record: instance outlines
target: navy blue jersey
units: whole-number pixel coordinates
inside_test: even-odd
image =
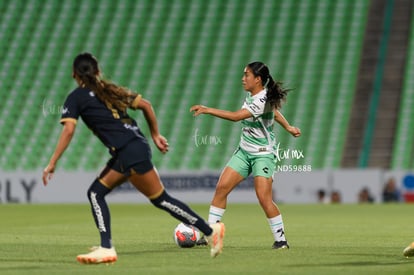
[[[140,139],[145,142],[147,141],[139,129],[135,120],[130,117],[127,112],[123,112],[116,109],[109,109],[102,101],[97,98],[93,92],[86,88],[81,88],[79,87],[70,93],[66,99],[62,111],[61,122],[62,124],[68,121],[73,121],[76,123],[79,117],[80,116],[85,123],[101,141],[101,142],[113,152],[121,148],[134,139]]]

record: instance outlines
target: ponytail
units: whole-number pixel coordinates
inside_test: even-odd
[[[271,75],[269,75],[268,82],[268,84],[264,86],[267,88],[267,95],[266,93],[267,98],[267,102],[269,102],[271,106],[277,109],[281,109],[282,102],[286,101],[287,94],[290,90],[285,88],[282,86],[282,82],[276,81],[275,82]]]
[[[260,62],[254,62],[247,65],[252,71],[255,76],[260,76],[262,81],[263,86],[267,91],[266,95],[267,99],[266,101],[274,108],[279,109],[281,108],[282,102],[286,101],[287,94],[290,90],[283,87],[282,82],[274,80],[272,76],[270,75],[268,67],[264,63]]]
[[[99,78],[99,72],[98,61],[91,53],[83,53],[76,57],[73,64],[74,74],[80,79],[82,84],[89,89],[110,109],[116,108],[120,111],[125,112],[128,107],[131,107],[134,100],[138,95],[127,88],[119,86],[109,81]]]

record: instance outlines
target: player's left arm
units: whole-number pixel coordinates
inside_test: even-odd
[[[138,102],[135,103],[136,109],[140,109],[143,113],[149,127],[152,139],[153,139],[154,143],[157,147],[162,153],[166,153],[168,150],[168,144],[167,139],[160,134],[159,131],[157,119],[153,108],[151,102],[147,100],[140,97]]]
[[[142,96],[143,95],[139,94],[134,97],[136,98],[133,98],[130,104],[129,103],[129,107],[134,110],[135,110],[139,108],[139,104],[142,98]]]
[[[195,105],[190,108],[190,112],[194,112],[192,115],[197,116],[201,114],[207,114],[220,118],[236,122],[237,121],[243,120],[253,116],[252,115],[251,112],[244,108],[236,111],[230,111],[212,108],[201,105]]]
[[[74,134],[76,126],[76,120],[71,119],[64,122],[63,130],[62,131],[54,152],[50,160],[48,165],[46,167],[43,172],[43,176],[42,177],[44,186],[45,185],[47,185],[49,180],[52,178],[54,172],[58,161],[70,143]]]
[[[275,110],[274,115],[274,120],[279,124],[288,132],[293,136],[295,137],[299,137],[301,134],[301,133],[300,129],[296,127],[291,125],[279,110]]]

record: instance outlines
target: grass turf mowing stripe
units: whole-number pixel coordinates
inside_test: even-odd
[[[113,240],[118,253],[118,261],[113,265],[99,265],[85,266],[76,262],[76,255],[87,252],[87,247],[99,244],[98,234],[92,219],[88,205],[0,205],[0,274],[184,274],[351,274],[411,274],[414,269],[414,259],[405,259],[402,255],[403,248],[414,240],[414,224],[410,223],[414,206],[408,204],[370,205],[280,205],[285,225],[286,236],[291,246],[289,250],[279,251],[271,249],[273,239],[266,219],[260,207],[255,204],[229,204],[223,220],[227,228],[223,253],[215,259],[210,258],[209,249],[205,247],[198,247],[187,249],[178,248],[173,242],[173,231],[178,222],[165,213],[148,204],[111,204]],[[194,209],[204,216],[208,214],[208,205],[191,205]]]

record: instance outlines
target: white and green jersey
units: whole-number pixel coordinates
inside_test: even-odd
[[[273,109],[269,103],[266,103],[266,89],[253,96],[249,92],[247,95],[244,103],[241,109],[247,109],[252,115],[252,117],[246,119],[241,122],[243,127],[241,136],[240,147],[248,153],[255,155],[259,155],[270,154],[274,152],[275,136],[273,129],[274,118]]]

